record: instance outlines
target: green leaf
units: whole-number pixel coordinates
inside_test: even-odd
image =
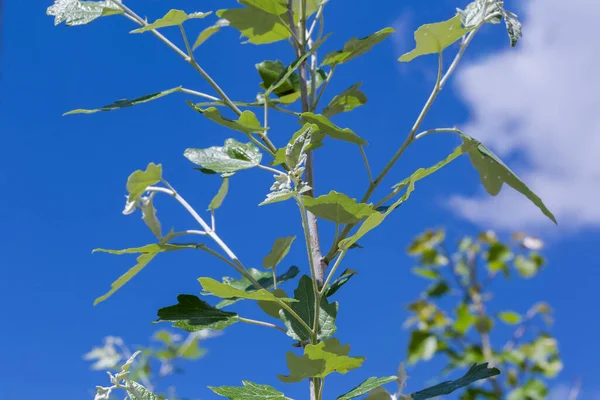
[[[505,311],[498,314],[498,318],[507,324],[512,325],[519,324],[522,320],[522,316],[518,313],[510,311]]]
[[[275,243],[274,243],[270,253],[263,259],[263,267],[266,269],[274,269],[283,259],[288,253],[290,249],[292,244],[296,237],[292,236],[293,237],[280,238],[276,239]]]
[[[491,4],[486,0],[476,0],[468,4],[465,10],[457,9],[457,12],[465,29],[471,29],[475,28],[481,24],[487,19],[494,15],[500,14],[501,19],[501,6],[497,3]],[[497,17],[490,20],[491,23],[498,23],[499,21]]]
[[[269,290],[274,287],[274,281],[272,271],[261,271],[249,267],[248,272],[263,288]],[[252,292],[256,291],[256,289],[250,281],[245,276],[240,279],[233,279],[228,277],[223,279],[223,283],[237,289]],[[292,266],[285,273],[281,274],[276,277],[277,285],[280,285],[287,281],[296,277],[300,271],[298,267]],[[222,308],[235,303],[236,302],[242,299],[227,299],[229,300],[224,300],[217,304],[216,308]]]
[[[222,27],[229,26],[229,21],[223,19],[219,19],[215,24],[204,29],[199,35],[194,44],[192,48],[193,52],[195,50],[205,42],[213,35],[219,31]]]
[[[446,21],[432,24],[426,24],[418,28],[414,35],[416,43],[415,49],[403,55],[399,59],[400,62],[407,62],[411,61],[415,58],[423,55],[440,53],[455,42],[468,33],[470,29],[465,29],[462,24],[460,15],[458,15]]]
[[[462,335],[466,333],[473,325],[476,321],[476,317],[472,315],[469,311],[468,305],[465,303],[461,303],[459,307],[458,307],[456,311],[457,317],[453,327],[456,332]]]
[[[278,302],[282,301],[287,302],[295,302],[298,300],[286,298],[278,298],[268,291],[264,289],[250,292],[248,291],[237,289],[229,285],[222,283],[210,278],[199,278],[198,280],[205,291],[214,296],[227,299],[236,298],[249,299],[254,300]]]
[[[395,376],[389,376],[387,377],[378,378],[374,377],[371,377],[364,381],[359,385],[353,389],[349,392],[341,396],[337,397],[337,400],[349,400],[360,396],[366,394],[371,391],[383,385],[397,380],[398,378]]]
[[[473,365],[464,376],[456,380],[444,382],[424,390],[411,394],[410,398],[414,400],[423,400],[449,394],[454,391],[469,385],[479,380],[486,379],[500,374],[500,370],[496,368],[488,368],[488,363],[487,363]]]
[[[193,19],[204,18],[213,12],[202,13],[204,12],[195,12],[188,15],[188,14],[181,10],[171,9],[164,17],[158,19],[154,22],[132,31],[129,33],[141,33],[161,28],[175,26],[179,26],[183,24],[186,20]]]
[[[546,385],[543,381],[536,379],[531,379],[525,383],[521,386],[508,393],[507,400],[520,400],[524,399],[531,400],[544,400],[548,398],[548,389]]]
[[[311,278],[305,275],[300,279],[297,287],[294,292],[294,298],[296,302],[291,305],[292,310],[310,327],[314,327],[315,307],[315,295]],[[329,303],[326,297],[322,298],[319,314],[319,323],[318,338],[323,339],[332,336],[337,329],[335,325],[335,321],[338,309],[338,302]],[[288,330],[286,334],[295,340],[302,341],[310,340],[311,334],[293,317],[287,311],[283,310],[280,313],[280,318],[284,323]]]
[[[178,303],[179,304],[159,309],[158,312],[159,321],[165,321],[174,322],[173,327],[179,328],[189,332],[193,332],[205,329],[221,330],[240,320],[236,313],[223,311],[213,307],[195,296],[182,294],[177,297]]]
[[[325,297],[329,297],[333,295],[355,275],[359,273],[350,269],[346,269],[338,278],[331,283],[325,292]]]
[[[258,305],[261,309],[265,313],[275,319],[280,319],[280,311],[282,308],[280,304],[272,302],[268,302],[258,301]],[[283,289],[278,288],[272,291],[273,295],[279,298],[286,298],[288,297],[286,293]]]
[[[522,25],[519,21],[517,15],[507,10],[503,10],[504,18],[507,30],[510,40],[511,47],[515,47],[517,45],[518,41],[522,36]]]
[[[217,16],[228,21],[230,26],[240,31],[242,37],[248,38],[246,43],[259,44],[266,44],[288,39],[292,35],[286,26],[282,24],[281,18],[277,15],[271,14],[253,6],[248,4],[248,6],[244,8],[227,9],[217,11]],[[239,1],[243,4],[249,3],[244,1]]]
[[[542,264],[536,262],[535,258],[527,258],[519,254],[514,260],[514,264],[520,276],[527,278],[532,278],[538,273],[541,268]]]
[[[219,208],[224,200],[228,192],[229,186],[229,180],[228,178],[224,178],[218,192],[212,200],[208,208],[209,211],[213,211]]]
[[[170,89],[160,92],[154,93],[136,98],[131,100],[125,99],[119,100],[112,103],[96,109],[78,109],[67,112],[63,114],[63,116],[75,114],[90,114],[103,111],[101,112],[111,111],[123,108],[131,107],[140,104],[155,100],[160,98],[177,92],[181,92],[182,87],[178,87]]]
[[[140,384],[134,381],[130,381],[128,384],[128,392],[136,393],[132,396],[129,396],[130,399],[143,400],[163,400],[163,397],[155,394]]]
[[[100,17],[114,15],[123,13],[123,10],[112,1],[108,0],[104,1],[90,1],[68,0],[55,0],[53,5],[47,8],[47,16],[55,16],[54,24],[58,25],[63,22],[69,26],[74,26],[87,24]]]
[[[381,42],[396,30],[388,27],[376,32],[369,36],[360,39],[356,38],[353,38],[346,42],[342,50],[328,53],[323,60],[322,65],[335,65],[344,63],[369,51],[373,47]]]
[[[93,252],[103,252],[116,255],[131,254],[141,254],[137,259],[137,263],[125,273],[112,283],[110,291],[94,300],[94,306],[106,300],[142,270],[158,253],[186,249],[197,249],[203,246],[202,245],[192,244],[186,245],[164,244],[159,244],[148,245],[138,248],[132,248],[121,250],[93,249]]]
[[[157,217],[157,212],[154,206],[153,202],[154,196],[149,196],[149,197],[141,199],[141,203],[142,219],[154,235],[160,240],[163,238],[161,226],[160,222]]]
[[[147,188],[161,181],[162,177],[162,165],[158,164],[150,163],[147,167],[145,171],[139,170],[135,171],[129,176],[126,184],[126,188],[129,194],[127,200],[129,203],[138,201]]]
[[[443,229],[437,229],[433,230],[429,229],[414,239],[410,245],[407,250],[408,254],[413,255],[423,255],[423,253],[436,248],[439,244],[443,242],[445,238],[445,233]]]
[[[433,166],[428,168],[421,168],[416,171],[408,178],[394,186],[399,190],[406,187],[406,192],[383,213],[376,212],[369,216],[361,225],[355,234],[339,242],[339,250],[347,250],[365,235],[378,226],[399,206],[408,199],[414,188],[417,181],[430,175],[449,163],[467,151],[471,144],[463,144],[455,149],[446,159],[439,162]]]
[[[255,167],[259,164],[262,158],[262,154],[258,148],[251,142],[244,144],[233,139],[227,139],[222,147],[218,146],[211,147],[207,149],[186,149],[184,156],[193,163],[199,165],[204,169],[220,173],[225,177],[232,175],[238,171]]]
[[[349,345],[342,346],[337,338],[329,338],[315,345],[311,344],[307,345],[304,350],[304,355],[300,357],[289,351],[286,356],[287,362],[290,372],[289,376],[277,375],[282,382],[289,383],[299,382],[306,378],[313,377],[323,378],[333,372],[344,374],[349,371],[360,367],[364,361],[364,357],[349,357],[350,347]]]
[[[391,395],[386,389],[382,387],[378,387],[369,393],[365,400],[388,400],[393,399]]]
[[[219,124],[227,127],[233,130],[239,131],[247,134],[261,132],[265,130],[261,125],[254,113],[248,110],[243,111],[237,120],[228,119],[223,117],[217,108],[213,107],[209,107],[208,109],[204,109],[188,101],[188,104],[197,111],[206,117]]]
[[[279,79],[279,85],[272,90],[272,92],[279,97],[295,94],[299,97],[300,95],[300,81],[298,75],[292,72],[285,79],[281,79],[286,72],[286,67],[281,61],[278,60],[274,61],[264,61],[256,65],[256,67],[262,80],[261,87],[266,90],[273,86]]]
[[[438,349],[438,340],[436,336],[428,332],[414,330],[411,334],[408,351],[409,355],[408,360],[409,364],[413,364],[420,360],[426,361],[431,359]]]
[[[339,113],[351,111],[355,108],[367,103],[367,97],[362,91],[358,89],[363,83],[357,83],[333,98],[328,105],[322,112],[323,115],[328,118]]]
[[[435,280],[439,278],[440,276],[439,272],[436,271],[429,268],[421,268],[417,267],[412,269],[413,274],[424,278],[427,279]]]
[[[306,160],[306,154],[309,149],[314,148],[313,143],[313,139],[316,135],[315,134],[318,130],[317,125],[305,124],[300,130],[295,133],[289,143],[284,150],[284,161],[288,166],[290,168],[296,170],[304,164]]]
[[[324,115],[316,114],[310,112],[306,112],[299,115],[304,122],[315,124],[322,133],[336,139],[360,145],[367,145],[368,143],[347,127],[343,129],[334,124],[328,119]]]
[[[492,152],[485,146],[468,135],[461,133],[464,142],[473,144],[469,150],[469,157],[474,168],[479,171],[480,179],[486,190],[490,195],[495,196],[500,192],[504,182],[528,198],[534,204],[551,220],[557,224],[555,217],[546,207],[540,198],[534,193]]]
[[[442,280],[435,283],[429,288],[427,289],[426,294],[427,296],[435,298],[441,297],[446,294],[450,291],[450,288],[446,282]]]
[[[338,224],[356,224],[370,216],[375,212],[370,204],[360,203],[344,194],[332,190],[327,195],[323,195],[316,198],[309,196],[302,196],[305,208],[319,218],[334,222]]]
[[[249,381],[242,381],[243,385],[242,387],[227,386],[213,387],[208,386],[210,390],[219,395],[227,398],[231,400],[286,400],[287,398],[281,393],[270,386],[257,384]]]

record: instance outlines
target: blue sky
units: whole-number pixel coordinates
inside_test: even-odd
[[[158,308],[174,303],[177,293],[199,293],[198,277],[232,275],[232,271],[205,255],[192,253],[160,255],[147,269],[106,302],[94,308],[91,304],[135,259],[90,253],[94,247],[123,248],[146,244],[154,240],[138,216],[122,216],[126,176],[151,162],[162,163],[166,179],[201,211],[218,189],[219,179],[197,173],[182,155],[186,148],[219,145],[232,133],[206,120],[185,105],[186,95],[176,95],[130,109],[84,116],[61,117],[66,110],[100,106],[113,101],[179,86],[209,92],[211,88],[186,64],[151,35],[129,35],[132,23],[120,17],[106,18],[80,28],[55,27],[44,11],[50,3],[9,1],[4,4],[0,89],[0,177],[1,265],[0,296],[4,316],[0,335],[5,363],[0,364],[0,399],[82,399],[96,384],[107,384],[105,374],[91,371],[81,356],[106,335],[121,335],[128,343],[146,343],[156,327],[150,324]],[[554,333],[558,339],[565,365],[556,385],[583,380],[583,400],[598,392],[595,355],[600,355],[597,312],[600,263],[594,255],[599,239],[598,178],[600,171],[596,158],[599,143],[597,56],[589,53],[593,11],[558,1],[529,0],[515,7],[524,18],[526,36],[520,48],[511,51],[502,26],[487,26],[470,48],[461,72],[442,94],[423,125],[424,129],[459,124],[500,154],[544,197],[559,219],[560,229],[540,220],[537,208],[509,193],[489,202],[466,158],[421,183],[408,204],[362,242],[365,248],[348,256],[345,265],[361,273],[340,294],[339,339],[352,345],[352,353],[368,357],[363,369],[330,380],[325,388],[332,397],[370,376],[392,375],[406,355],[407,334],[402,328],[405,306],[425,285],[408,272],[413,263],[403,252],[411,238],[429,226],[447,226],[451,238],[495,227],[506,233],[526,228],[548,241],[549,266],[535,281],[513,282],[498,288],[497,300],[509,308],[524,311],[537,300],[548,300],[556,309]],[[348,126],[371,143],[367,150],[374,170],[380,170],[411,127],[433,84],[435,59],[426,57],[404,66],[395,60],[412,46],[412,31],[421,24],[450,17],[463,0],[382,1],[368,11],[363,2],[330,0],[325,28],[336,33],[323,45],[326,51],[339,49],[349,37],[366,35],[389,25],[399,29],[396,35],[365,55],[338,69],[324,100],[361,80],[369,101],[364,107],[336,118],[337,125]],[[205,386],[234,385],[245,379],[274,385],[291,397],[305,398],[305,385],[283,386],[274,376],[287,371],[283,354],[290,347],[287,338],[274,331],[238,324],[207,344],[209,355],[188,370],[189,380],[180,382],[181,393],[205,399],[214,398]],[[258,208],[272,181],[271,175],[258,170],[241,173],[232,178],[230,193],[217,217],[219,232],[247,265],[258,266],[277,236],[301,235],[297,212],[291,203]],[[286,44],[264,46],[240,45],[236,31],[228,28],[212,38],[196,53],[200,63],[233,99],[252,100],[259,90],[254,64],[275,55],[286,63],[294,60]],[[332,189],[360,197],[368,181],[357,149],[331,140],[316,156],[316,191],[322,194]],[[395,184],[417,168],[430,165],[449,153],[458,142],[452,136],[431,137],[411,147],[384,186]],[[172,8],[205,12],[235,5],[234,1],[130,0],[129,6],[153,20]],[[156,203],[163,226],[194,229],[194,221],[171,199],[159,198]],[[421,364],[410,369],[409,390],[419,390],[439,369],[437,364]],[[287,117],[271,117],[272,138],[280,147],[298,125]],[[307,270],[303,247],[298,240],[286,261]],[[238,308],[241,315],[261,317],[249,301]],[[197,32],[209,21],[189,22],[189,32]],[[179,41],[176,28],[164,32]],[[332,232],[323,225],[325,239]],[[509,10],[517,2],[505,1]]]

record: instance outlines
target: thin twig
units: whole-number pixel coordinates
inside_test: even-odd
[[[287,332],[287,330],[281,327],[271,323],[260,321],[245,318],[239,317],[239,321],[245,323],[257,325],[271,328],[276,329],[285,333]]]

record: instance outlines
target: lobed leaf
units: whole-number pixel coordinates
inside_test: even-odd
[[[190,148],[185,150],[184,156],[193,163],[202,167],[204,171],[208,171],[216,173],[221,173],[224,178],[231,175],[238,171],[255,167],[259,164],[262,158],[262,154],[258,148],[251,142],[245,144],[232,139],[227,139],[223,146],[216,146],[205,149],[196,149]]]
[[[141,33],[161,28],[175,26],[180,26],[186,21],[190,19],[197,19],[204,18],[213,12],[196,12],[188,14],[181,10],[171,9],[166,15],[159,19],[138,29],[132,31],[129,33]]]
[[[237,313],[223,311],[216,308],[198,298],[197,296],[182,294],[177,297],[178,304],[171,306],[162,308],[158,310],[158,321],[163,321],[174,322],[173,327],[179,328],[191,332],[199,331],[204,329],[221,330],[239,321]]]
[[[280,301],[289,302],[295,302],[298,300],[287,298],[278,298],[268,291],[264,289],[261,289],[251,292],[243,290],[237,289],[229,285],[222,283],[210,278],[199,278],[198,280],[205,291],[214,296],[227,299],[236,298],[265,301],[282,302]]]
[[[362,91],[358,89],[363,83],[357,83],[333,98],[330,102],[327,107],[324,108],[322,114],[328,118],[339,113],[351,111],[355,108],[365,104],[367,101],[366,95]]]
[[[64,22],[67,26],[74,26],[87,24],[100,17],[114,15],[123,13],[123,10],[114,2],[109,0],[101,1],[60,0],[55,0],[53,5],[48,7],[46,12],[48,16],[55,16],[54,24],[57,25]]]
[[[349,392],[341,396],[337,397],[337,400],[349,400],[360,396],[366,394],[379,387],[385,384],[396,381],[399,378],[395,376],[390,376],[386,377],[379,378],[371,377],[364,381],[356,387]]]
[[[145,171],[139,170],[135,171],[129,176],[126,184],[126,188],[128,192],[128,203],[137,202],[148,187],[160,182],[162,178],[162,165],[158,164],[150,163],[147,167]]]
[[[223,117],[218,109],[214,107],[210,107],[207,109],[203,109],[199,106],[188,101],[188,105],[209,119],[219,124],[227,127],[233,130],[239,131],[247,134],[261,132],[265,130],[261,125],[254,113],[248,110],[243,111],[237,120],[233,120]]]
[[[456,380],[444,382],[424,390],[411,394],[410,397],[413,400],[423,400],[449,394],[459,389],[469,385],[479,380],[486,379],[500,374],[500,370],[496,368],[488,368],[488,363],[478,364],[472,366],[464,376]]]
[[[327,195],[323,195],[316,198],[309,196],[303,196],[302,198],[306,209],[319,218],[334,222],[337,224],[356,224],[373,214],[375,212],[370,204],[360,203],[344,194],[332,190]]]
[[[223,397],[225,397],[231,400],[288,400],[285,396],[270,386],[257,384],[249,381],[242,381],[243,387],[226,386],[214,387],[209,387],[213,392]]]
[[[217,16],[228,21],[230,26],[240,31],[242,37],[246,37],[248,39],[246,43],[258,44],[266,44],[288,39],[291,35],[290,31],[283,23],[279,15],[272,14],[254,6],[256,2],[251,0],[249,1],[240,0],[240,3],[247,6],[243,8],[226,9],[217,11]],[[260,2],[267,5],[270,2]]]
[[[328,53],[324,58],[322,65],[335,65],[347,62],[369,51],[373,47],[381,42],[396,30],[392,28],[385,28],[381,30],[361,39],[353,38],[346,42],[342,50]]]
[[[323,115],[317,114],[310,112],[303,112],[300,116],[304,122],[313,124],[317,126],[320,132],[333,138],[360,145],[367,145],[368,143],[351,130],[347,128],[342,129],[331,122],[328,118]]]

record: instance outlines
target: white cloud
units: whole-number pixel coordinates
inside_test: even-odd
[[[597,42],[597,16],[600,12],[600,2],[585,0],[527,0],[522,5],[521,19],[524,24],[524,37],[515,49],[506,49],[474,62],[462,65],[456,79],[456,89],[472,113],[470,121],[462,128],[503,157],[514,155],[524,162],[520,165],[509,163],[525,182],[539,195],[554,214],[563,228],[578,229],[600,226],[600,84],[600,53]],[[544,215],[524,197],[507,186],[497,198],[483,194],[474,198],[456,196],[450,200],[451,207],[468,220],[498,229],[540,228],[549,224]]]

